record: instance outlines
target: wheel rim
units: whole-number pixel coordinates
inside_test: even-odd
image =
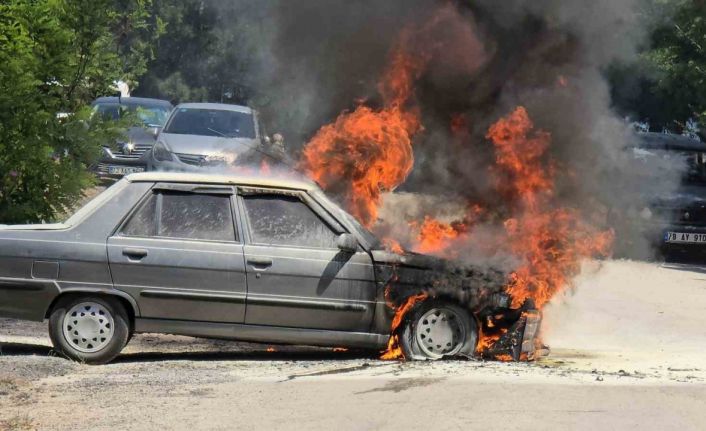
[[[70,346],[76,350],[83,353],[94,353],[99,351],[106,347],[112,339],[114,332],[114,319],[107,309],[103,306],[94,302],[85,302],[77,305],[70,309],[64,318],[63,325],[63,335]]]
[[[452,310],[447,308],[433,308],[420,317],[416,326],[416,340],[420,349],[427,357],[437,359],[447,355],[453,355],[459,352],[466,338],[466,331],[462,321],[462,317]]]

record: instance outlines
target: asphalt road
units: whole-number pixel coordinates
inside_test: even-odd
[[[629,262],[609,262],[588,265],[573,294],[555,302],[546,312],[545,339],[552,347],[551,355],[537,363],[521,364],[469,361],[446,361],[431,363],[382,362],[369,353],[198,340],[183,337],[138,335],[114,364],[94,368],[51,356],[44,325],[0,320],[0,429],[55,429],[59,430],[106,429],[310,429],[314,430],[419,429],[591,429],[659,429],[702,430],[706,421],[706,312],[706,272],[698,267],[668,266]]]

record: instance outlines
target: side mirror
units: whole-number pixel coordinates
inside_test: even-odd
[[[337,241],[337,245],[340,250],[345,252],[354,253],[358,251],[358,247],[359,245],[357,239],[353,235],[346,233],[339,235]]]

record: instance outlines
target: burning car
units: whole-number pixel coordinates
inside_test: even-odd
[[[515,360],[532,354],[540,318],[530,301],[511,309],[512,298],[505,292],[506,275],[416,254],[384,250],[377,238],[326,196],[315,184],[300,179],[204,175],[188,173],[139,173],[123,178],[61,224],[0,226],[0,316],[35,321],[49,320],[49,333],[55,349],[69,358],[93,364],[107,363],[118,355],[134,333],[165,333],[259,342],[380,349],[399,349],[407,359],[436,359],[455,356],[507,355]],[[496,342],[481,345],[479,338]]]

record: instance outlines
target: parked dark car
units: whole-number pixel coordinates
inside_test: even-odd
[[[94,115],[100,115],[107,119],[116,120],[120,118],[127,112],[133,113],[140,120],[141,124],[130,128],[126,132],[125,138],[113,143],[107,143],[103,148],[102,156],[94,170],[101,180],[117,180],[128,174],[145,171],[147,166],[147,154],[154,145],[156,137],[164,125],[173,106],[170,102],[157,99],[130,97],[100,97],[92,103]]]
[[[631,169],[636,173],[642,195],[636,201],[641,202],[640,207],[616,208],[612,214],[612,223],[616,229],[619,251],[629,255],[636,250],[651,248],[659,255],[690,254],[706,250],[706,144],[698,140],[683,136],[657,133],[639,133],[636,145],[628,149],[637,164]]]
[[[501,292],[504,285],[484,275],[452,269],[442,260],[415,254],[395,254],[384,250],[375,236],[325,196],[319,188],[307,181],[172,173],[140,173],[123,178],[61,224],[0,226],[0,317],[41,321],[49,318],[49,332],[55,349],[68,357],[88,363],[105,363],[119,354],[133,333],[166,333],[261,342],[382,349],[388,341],[394,311],[387,303],[397,296],[398,302],[425,289],[430,298],[416,305],[400,328],[400,342],[407,358],[437,359],[446,356],[474,356],[479,326],[512,300]],[[533,348],[532,339],[524,341],[521,348]],[[444,286],[452,287],[455,294],[444,294]],[[534,338],[534,330],[524,338]]]

